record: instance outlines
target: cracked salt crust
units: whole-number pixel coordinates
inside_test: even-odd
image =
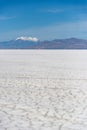
[[[1,50],[0,53],[0,130],[87,130],[87,74],[87,53],[86,51],[68,50],[64,51],[56,50],[20,50]]]

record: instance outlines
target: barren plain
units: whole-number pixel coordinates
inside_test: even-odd
[[[87,130],[87,51],[85,50],[0,50],[0,130]]]

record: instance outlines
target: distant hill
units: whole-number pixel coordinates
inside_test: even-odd
[[[55,39],[51,41],[41,41],[37,40],[39,41],[35,41],[21,40],[22,39],[8,41],[2,42],[0,42],[0,49],[87,49],[87,40],[80,39],[74,38],[70,38],[68,39]]]

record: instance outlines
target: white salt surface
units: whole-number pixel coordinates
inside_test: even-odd
[[[85,50],[78,51],[76,50],[0,50],[0,130],[87,130],[87,51]]]

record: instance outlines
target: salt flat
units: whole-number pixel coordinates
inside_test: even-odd
[[[87,51],[85,50],[29,50],[0,50],[0,130],[87,130]]]

